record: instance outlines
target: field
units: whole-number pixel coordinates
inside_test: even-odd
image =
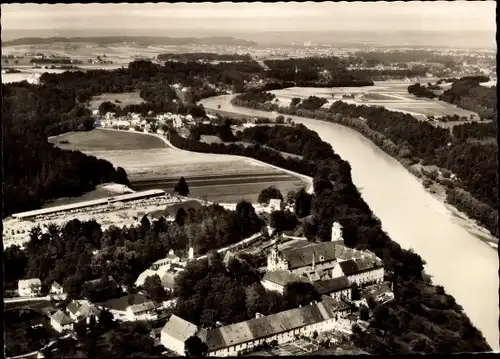
[[[276,95],[278,102],[281,106],[288,106],[294,97],[305,98],[312,96],[327,98],[328,102],[324,107],[328,107],[335,101],[343,101],[350,104],[363,105],[382,106],[390,110],[408,113],[420,120],[427,120],[427,116],[432,116],[437,117],[447,115],[456,115],[469,117],[476,114],[470,111],[459,108],[451,104],[441,101],[415,97],[407,92],[407,88],[411,83],[393,80],[393,81],[376,82],[374,86],[364,87],[313,88],[304,88],[296,87],[279,90],[269,91]],[[352,99],[342,98],[343,94],[353,94],[356,98]]]
[[[119,131],[111,131],[98,129],[88,132],[72,132],[50,138],[48,141],[63,149],[70,150],[79,150],[84,152],[89,151],[106,151],[119,149],[124,150],[141,150],[159,148],[165,148],[166,146],[162,140],[153,136],[142,135],[133,132]]]
[[[175,184],[181,176],[185,177],[190,188],[190,196],[221,202],[237,201],[243,198],[255,202],[261,190],[271,185],[275,185],[285,194],[291,190],[295,190],[307,185],[300,179],[280,170],[246,158],[234,156],[189,152],[166,147],[162,140],[156,137],[133,132],[127,132],[103,130],[95,130],[84,133],[73,133],[54,138],[50,141],[62,148],[80,150],[90,155],[105,159],[115,165],[125,169],[134,190],[157,189],[172,191]],[[69,141],[69,144],[60,144],[60,140]]]
[[[145,101],[140,97],[139,92],[131,92],[127,93],[105,93],[98,96],[94,98],[90,101],[89,108],[92,110],[98,109],[99,105],[104,102],[108,101],[117,105],[123,108],[124,106],[143,103]]]

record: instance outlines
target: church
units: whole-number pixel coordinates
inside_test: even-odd
[[[342,296],[350,298],[351,289],[352,285],[365,286],[369,284],[383,283],[384,277],[384,267],[382,261],[373,253],[367,250],[362,251],[346,247],[343,242],[341,225],[336,222],[332,228],[331,242],[312,243],[305,240],[290,248],[279,251],[277,245],[272,248],[267,259],[267,270],[261,283],[265,288],[283,293],[285,286],[289,283],[300,281],[308,282],[314,285],[321,294],[329,295],[335,298]]]

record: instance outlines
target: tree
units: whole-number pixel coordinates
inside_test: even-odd
[[[177,210],[175,218],[175,224],[176,222],[179,226],[183,226],[185,223],[187,217],[187,213],[184,208],[183,209],[182,207]]]
[[[320,296],[319,294],[311,283],[303,282],[293,282],[285,285],[284,296],[285,300],[288,308],[295,308],[300,305],[304,306],[309,304],[314,301],[320,301]]]
[[[189,189],[188,185],[184,177],[181,177],[178,182],[175,186],[174,188],[174,192],[177,193],[182,196],[188,196],[190,192]]]
[[[312,197],[303,187],[297,194],[295,198],[295,203],[294,207],[295,213],[300,219],[309,215],[311,211]]]
[[[360,309],[360,319],[366,321],[370,320],[369,319],[370,313],[368,307],[367,307],[364,305],[362,305]]]
[[[273,211],[270,216],[270,224],[277,232],[281,232],[287,230],[291,230],[295,229],[298,223],[297,217],[289,211],[283,211]]]
[[[275,186],[271,186],[266,188],[261,191],[258,197],[258,202],[262,204],[269,204],[270,200],[273,199],[279,199],[283,201],[283,197],[280,191]]]
[[[201,357],[206,356],[207,352],[208,352],[208,348],[207,344],[202,341],[198,336],[192,336],[185,340],[185,355],[188,357]]]
[[[162,285],[161,280],[159,276],[155,274],[146,278],[144,282],[143,287],[148,297],[155,301],[159,301],[164,300],[167,296],[165,290]]]

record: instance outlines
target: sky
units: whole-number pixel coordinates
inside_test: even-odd
[[[374,2],[274,3],[194,3],[154,4],[150,3],[136,4],[1,4],[1,25],[4,30],[75,30],[98,29],[114,31],[122,29],[159,30],[216,30],[222,34],[226,32],[299,31],[447,31],[496,31],[495,11],[496,1],[477,2],[461,1],[449,2],[445,1],[429,2],[411,1],[413,2]]]

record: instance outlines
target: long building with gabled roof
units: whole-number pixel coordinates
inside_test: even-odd
[[[249,351],[265,342],[269,343],[275,340],[280,344],[286,343],[295,340],[296,336],[311,334],[315,331],[319,333],[334,329],[338,320],[350,314],[351,308],[346,302],[335,300],[326,296],[322,301],[305,306],[265,316],[261,316],[250,320],[207,330],[199,327],[173,314],[161,331],[161,342],[166,348],[175,352],[180,355],[185,355],[184,343],[190,336],[197,336],[207,344],[209,356],[235,356]]]

